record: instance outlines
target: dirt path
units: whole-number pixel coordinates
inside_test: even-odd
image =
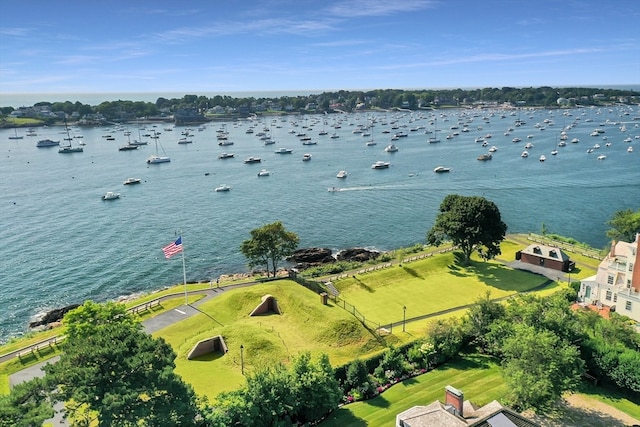
[[[526,414],[532,419],[539,423],[543,427],[582,427],[586,426],[595,427],[617,427],[640,426],[640,421],[609,405],[581,394],[566,395],[562,403],[553,414],[548,414],[544,416],[545,417],[532,414]]]

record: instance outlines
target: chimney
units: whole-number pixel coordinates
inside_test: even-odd
[[[615,248],[616,242],[614,239],[611,244],[610,252],[609,256],[612,258],[615,257]]]
[[[463,392],[449,385],[445,386],[445,405],[451,405],[455,411],[454,413],[462,417],[464,416],[463,412],[463,408],[464,396]]]

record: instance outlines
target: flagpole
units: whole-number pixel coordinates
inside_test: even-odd
[[[182,241],[182,254],[183,274],[183,279],[185,291],[185,304],[188,305],[187,287],[186,272],[184,249],[184,242]],[[181,238],[182,239],[182,235]]]

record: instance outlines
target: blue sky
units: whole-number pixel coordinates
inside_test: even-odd
[[[176,1],[118,0],[101,1],[85,0],[1,0],[0,5],[0,93],[173,92],[193,93],[216,92],[413,88],[464,88],[517,86],[584,86],[640,84],[640,0],[465,0],[271,0],[257,1],[193,0]]]

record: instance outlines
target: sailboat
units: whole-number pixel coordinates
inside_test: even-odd
[[[16,135],[9,136],[10,141],[11,140],[14,140],[23,139],[23,136],[17,134],[17,128],[14,128],[15,134]]]
[[[438,143],[441,141],[438,137],[437,134],[438,131],[437,126],[437,116],[434,121],[434,136],[428,138],[428,142],[431,143]]]
[[[155,139],[156,153],[155,155],[152,155],[147,158],[147,163],[149,164],[153,164],[169,162],[171,161],[169,157],[164,152],[164,148],[162,148],[165,155],[163,156],[159,156],[158,151],[158,136],[154,129],[154,133],[153,138]]]
[[[70,136],[68,124],[67,123],[65,119],[65,128],[67,136],[65,139],[70,144],[65,146],[60,146],[58,152],[63,154],[70,153],[83,152],[83,147],[79,146],[75,147],[72,146],[72,142],[73,138]]]

